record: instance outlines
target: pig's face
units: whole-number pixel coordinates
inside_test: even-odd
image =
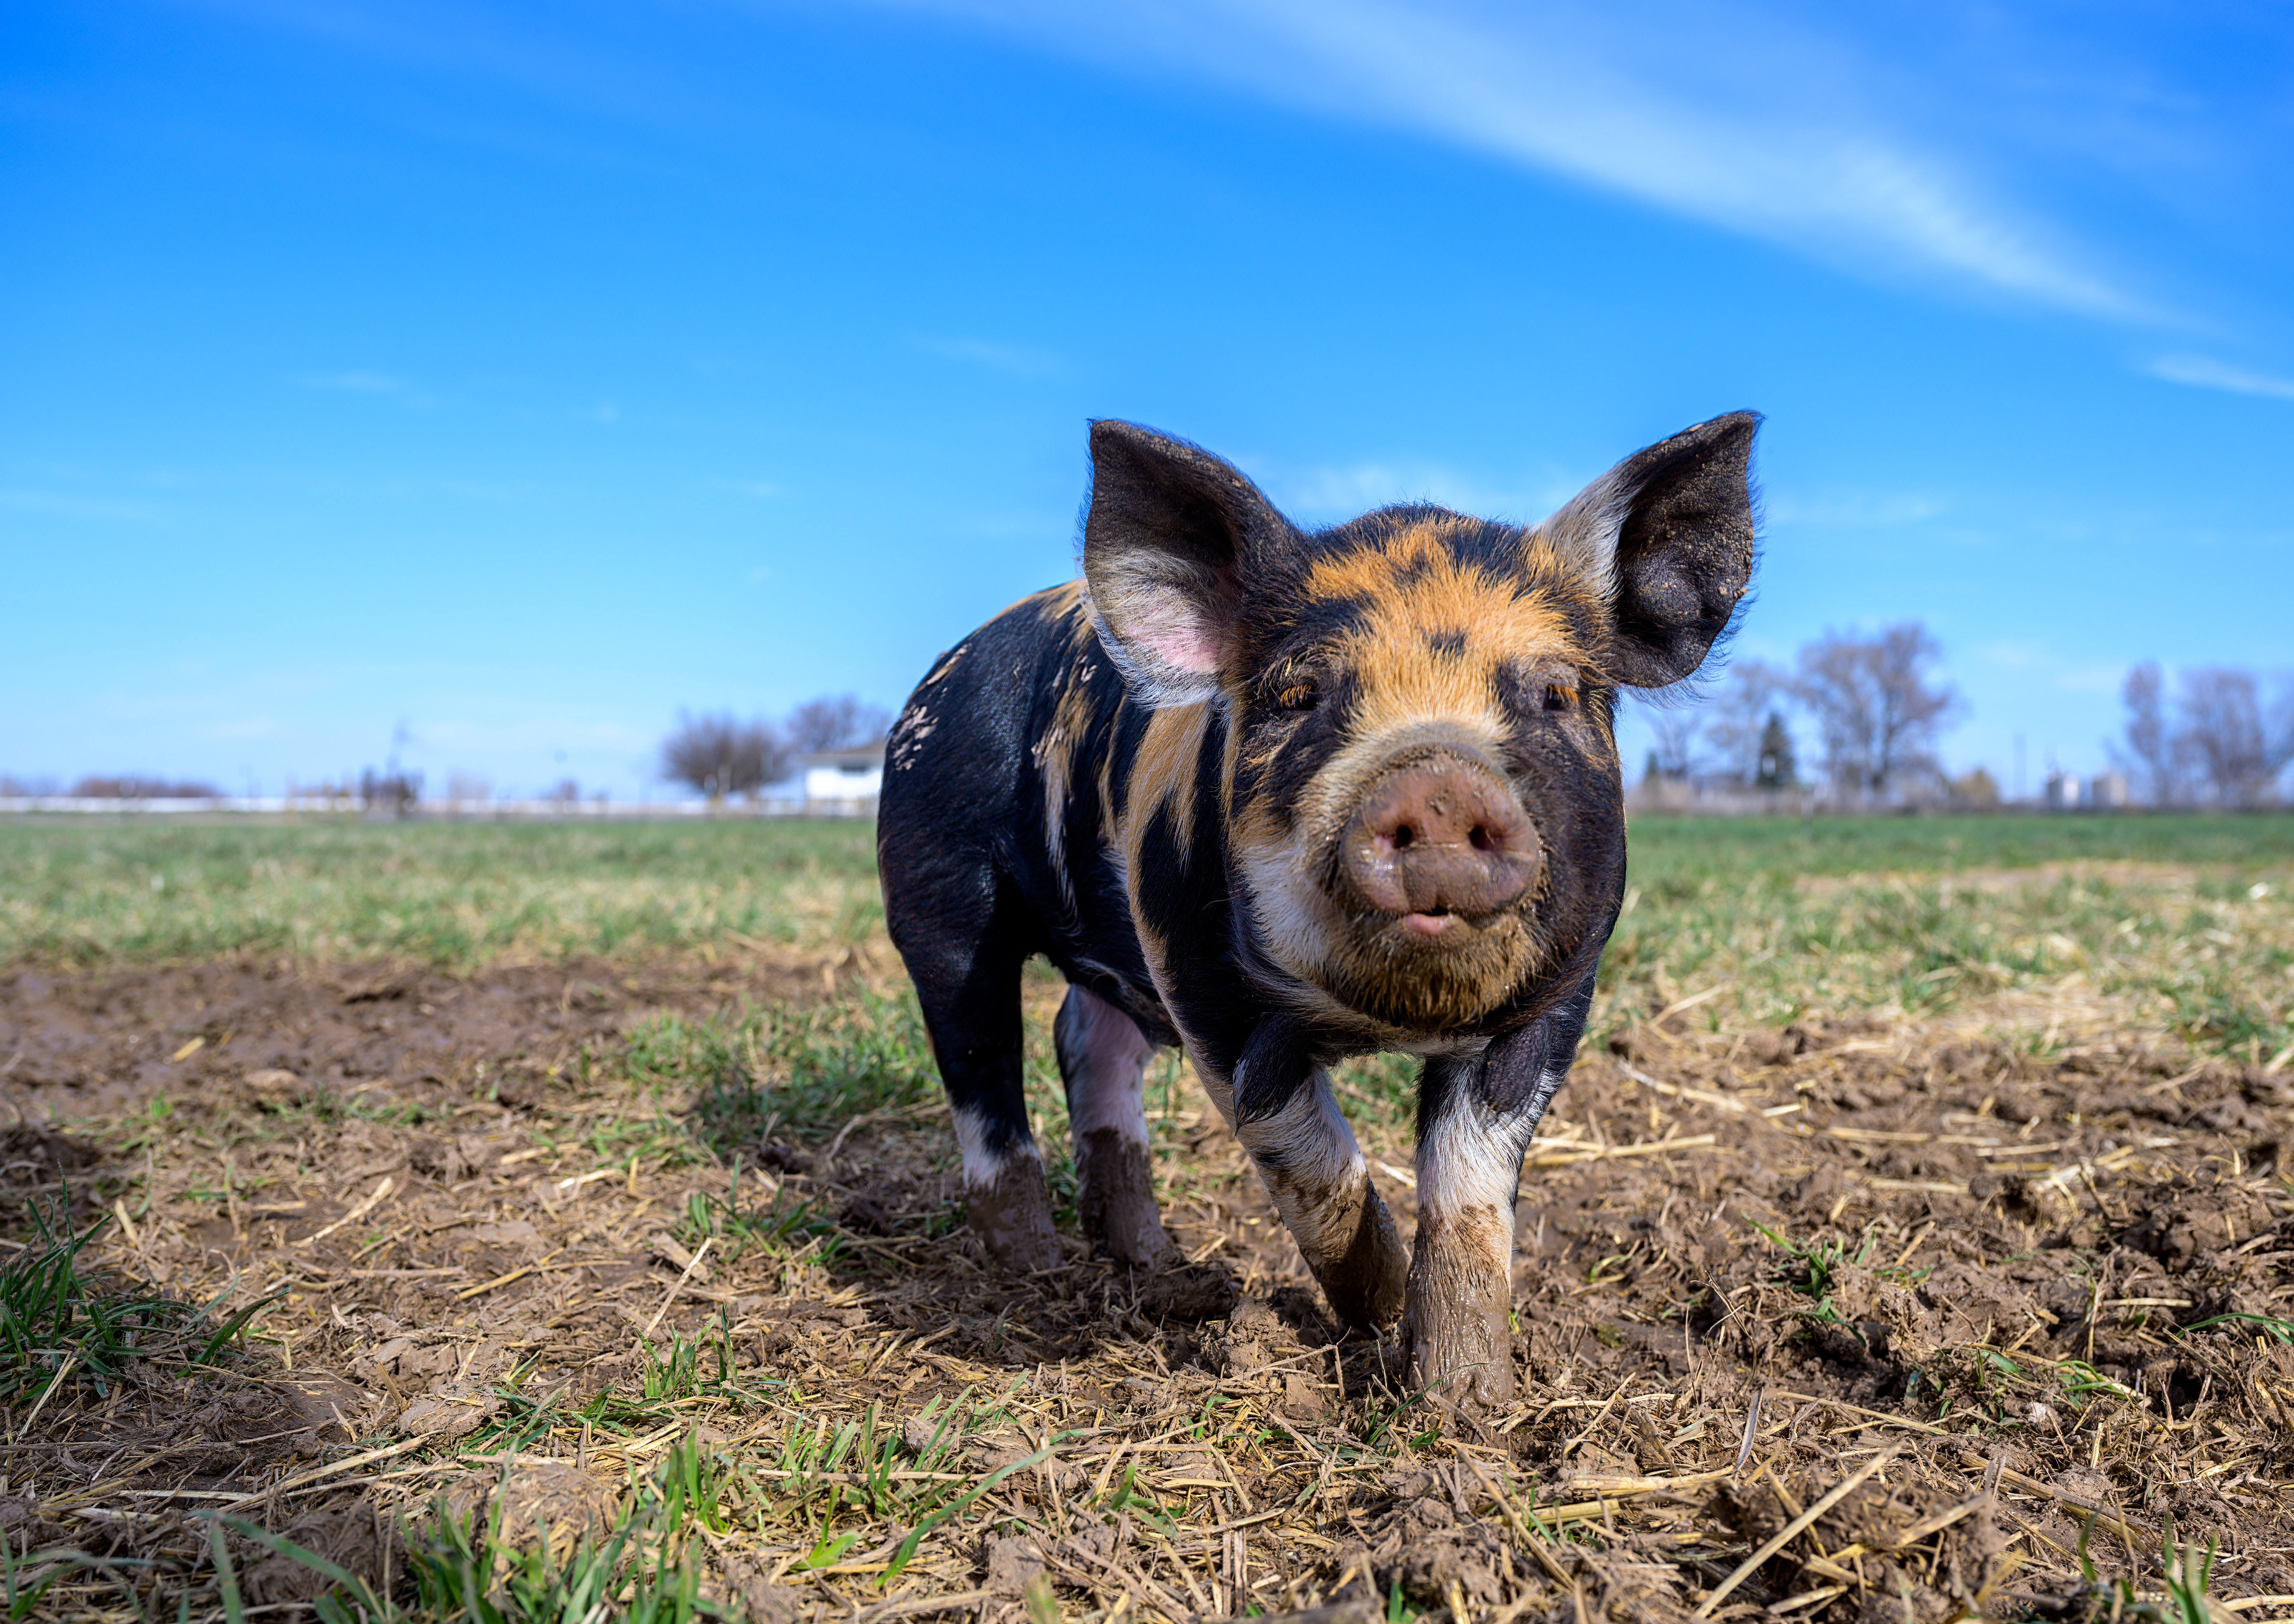
[[[1410,510],[1373,516],[1307,544],[1305,569],[1268,598],[1256,678],[1224,686],[1233,739],[1228,838],[1266,954],[1293,977],[1352,1010],[1407,1032],[1438,1030],[1475,1021],[1605,923],[1622,857],[1619,782],[1595,606],[1550,553],[1510,528]]]
[[[1288,978],[1301,1012],[1368,1019],[1386,1039],[1433,1036],[1475,1022],[1599,943],[1622,887],[1624,825],[1611,710],[1619,685],[1664,686],[1691,675],[1731,616],[1752,570],[1753,532],[1745,466],[1756,418],[1745,414],[1702,426],[1627,460],[1542,526],[1525,530],[1427,508],[1390,508],[1311,536],[1291,527],[1238,472],[1194,448],[1119,423],[1094,426],[1094,483],[1085,560],[1102,637],[1140,690],[1157,702],[1216,702],[1228,716],[1225,836],[1260,954]]]

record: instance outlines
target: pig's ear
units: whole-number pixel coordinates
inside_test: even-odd
[[[1244,583],[1252,554],[1286,532],[1289,525],[1255,486],[1231,465],[1192,444],[1124,422],[1104,418],[1091,424],[1092,487],[1084,526],[1083,564],[1102,640],[1144,698],[1157,705],[1191,703],[1214,696],[1234,646]]]
[[[1710,420],[1632,455],[1590,486],[1539,529],[1536,535],[1608,600],[1616,637],[1614,676],[1625,685],[1647,688],[1666,686],[1694,675],[1732,619],[1749,583],[1755,559],[1754,515],[1748,466],[1760,415],[1740,411]]]

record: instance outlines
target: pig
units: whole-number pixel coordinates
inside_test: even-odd
[[[1509,1319],[1513,1218],[1525,1151],[1573,1062],[1623,891],[1627,843],[1614,711],[1621,689],[1664,690],[1690,680],[1735,622],[1756,563],[1750,460],[1759,416],[1741,411],[1706,421],[1628,457],[1536,526],[1485,521],[1425,503],[1385,508],[1323,531],[1296,526],[1234,466],[1190,443],[1120,420],[1093,421],[1079,580],[1021,600],[937,659],[890,734],[878,823],[887,927],[912,978],[955,1122],[970,1227],[997,1264],[1024,1274],[1062,1261],[1022,1089],[1021,967],[1042,954],[1068,982],[1054,1028],[1087,1241],[1125,1264],[1154,1266],[1172,1247],[1153,1195],[1143,1077],[1158,1049],[1181,1044],[1341,1321],[1371,1331],[1402,1324],[1412,1381],[1468,1409],[1503,1404],[1515,1381]],[[1414,1245],[1407,1253],[1328,1081],[1333,1062],[1375,1051],[1420,1056]]]

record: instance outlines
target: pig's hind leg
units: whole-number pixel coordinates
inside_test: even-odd
[[[1020,995],[1021,970],[1029,949],[1029,922],[991,869],[958,873],[951,866],[887,879],[887,921],[915,986],[950,1107],[960,1148],[969,1223],[996,1263],[1023,1274],[1062,1263],[1042,1161],[1027,1115],[1023,1084],[1023,1035]]]
[[[1071,985],[1054,1024],[1055,1049],[1068,1098],[1078,1184],[1078,1206],[1085,1236],[1109,1255],[1131,1264],[1152,1264],[1171,1248],[1153,1194],[1150,1143],[1143,1101],[1145,1071],[1155,1048],[1127,1012],[1080,985]]]

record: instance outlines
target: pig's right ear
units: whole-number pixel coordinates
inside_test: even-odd
[[[1287,523],[1257,488],[1231,465],[1194,445],[1118,419],[1101,419],[1090,425],[1092,484],[1084,530],[1083,564],[1102,640],[1143,698],[1158,706],[1198,702],[1218,694],[1220,675],[1233,653],[1249,560],[1260,547],[1289,531]]]

